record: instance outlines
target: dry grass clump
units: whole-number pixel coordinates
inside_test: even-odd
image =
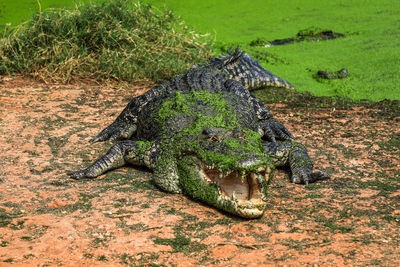
[[[93,3],[77,6],[72,10],[63,10],[51,9],[35,14],[31,20],[21,25],[0,40],[0,74],[18,74],[28,75],[47,82],[61,82],[65,83],[89,79],[99,81],[112,79],[113,80],[130,82],[145,79],[158,81],[169,78],[183,71],[192,65],[206,60],[212,56],[212,45],[208,36],[198,34],[188,29],[180,19],[174,16],[172,12],[165,10],[161,11],[155,10],[149,5],[144,5],[139,2],[134,3],[122,0],[114,0],[103,3]]]

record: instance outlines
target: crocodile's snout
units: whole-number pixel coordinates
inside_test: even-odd
[[[260,217],[264,213],[266,205],[265,190],[268,181],[272,171],[270,166],[260,165],[263,161],[255,156],[250,159],[242,160],[237,161],[237,169],[226,170],[220,169],[216,166],[212,165],[208,165],[199,159],[195,155],[191,155],[192,159],[198,164],[198,176],[204,183],[210,186],[216,186],[218,189],[218,201],[217,205],[229,212],[234,213],[243,217],[252,218]]]

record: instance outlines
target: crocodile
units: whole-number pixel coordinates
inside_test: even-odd
[[[335,72],[329,72],[321,70],[320,69],[317,73],[317,76],[321,78],[330,80],[337,79],[343,79],[348,77],[348,70],[345,68],[343,68]]]
[[[267,189],[276,167],[289,167],[291,174],[290,178],[293,183],[305,184],[329,178],[329,175],[321,171],[313,172],[313,163],[307,153],[305,146],[295,141],[293,136],[283,124],[275,120],[264,104],[248,90],[266,86],[277,86],[293,88],[291,84],[271,73],[242,51],[237,48],[234,52],[212,59],[203,65],[195,65],[184,74],[178,75],[172,79],[156,86],[142,95],[133,99],[112,124],[107,127],[90,141],[118,140],[108,152],[88,167],[67,174],[74,179],[94,178],[108,171],[128,164],[143,165],[153,170],[153,182],[163,190],[172,193],[181,193],[226,212],[246,218],[258,218],[264,214],[267,204]]]

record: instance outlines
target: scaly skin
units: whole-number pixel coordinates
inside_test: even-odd
[[[257,89],[263,87],[263,86],[280,87],[291,89],[294,89],[293,85],[272,73],[266,69],[261,66],[258,62],[252,59],[249,55],[244,53],[237,48],[233,53],[229,51],[229,55],[222,56],[219,58],[215,58],[211,60],[208,64],[210,66],[221,69],[226,73],[229,79],[233,79],[239,81],[246,89],[251,90]]]
[[[164,98],[172,92],[179,91],[185,91],[189,87],[193,88],[206,87],[212,87],[216,81],[232,82],[234,80],[241,83],[235,86],[242,88],[240,90],[244,97],[249,98],[249,101],[253,102],[254,108],[257,109],[258,115],[270,120],[265,120],[263,129],[267,138],[274,142],[277,140],[291,140],[294,138],[284,125],[274,120],[272,115],[261,101],[250,94],[248,91],[260,88],[266,86],[283,87],[293,89],[293,86],[288,82],[271,73],[254,60],[237,48],[234,52],[229,51],[229,55],[224,55],[219,58],[215,58],[203,65],[195,65],[184,74],[177,76],[171,80],[161,83],[142,95],[133,99],[125,108],[113,123],[106,128],[99,134],[90,141],[92,142],[111,141],[128,139],[135,135],[137,127],[137,117],[143,107],[154,99]],[[241,90],[244,86],[247,90]]]
[[[105,129],[106,134],[97,141],[113,138],[115,131],[122,132],[132,139],[118,142],[103,156],[86,168],[69,174],[73,179],[94,178],[109,170],[120,167],[128,163],[146,166],[154,171],[153,178],[156,184],[165,191],[173,193],[183,193],[224,211],[247,218],[256,218],[262,216],[266,207],[266,189],[276,166],[284,166],[290,168],[292,182],[306,184],[329,177],[324,172],[313,172],[313,165],[304,146],[295,142],[289,131],[281,124],[275,121],[260,100],[250,94],[240,81],[227,78],[227,74],[215,68],[213,61],[209,65],[192,67],[186,74],[175,77],[172,81],[161,84],[143,96],[134,99],[117,119],[112,126]]]

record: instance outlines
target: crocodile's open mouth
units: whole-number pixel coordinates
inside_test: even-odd
[[[255,217],[261,216],[265,209],[266,201],[263,191],[263,181],[268,180],[271,170],[272,169],[261,166],[255,171],[241,170],[223,171],[214,166],[209,166],[201,161],[201,164],[199,172],[201,178],[207,182],[215,184],[219,187],[221,197],[234,202],[237,206],[240,212],[244,214],[248,217],[252,214]]]

